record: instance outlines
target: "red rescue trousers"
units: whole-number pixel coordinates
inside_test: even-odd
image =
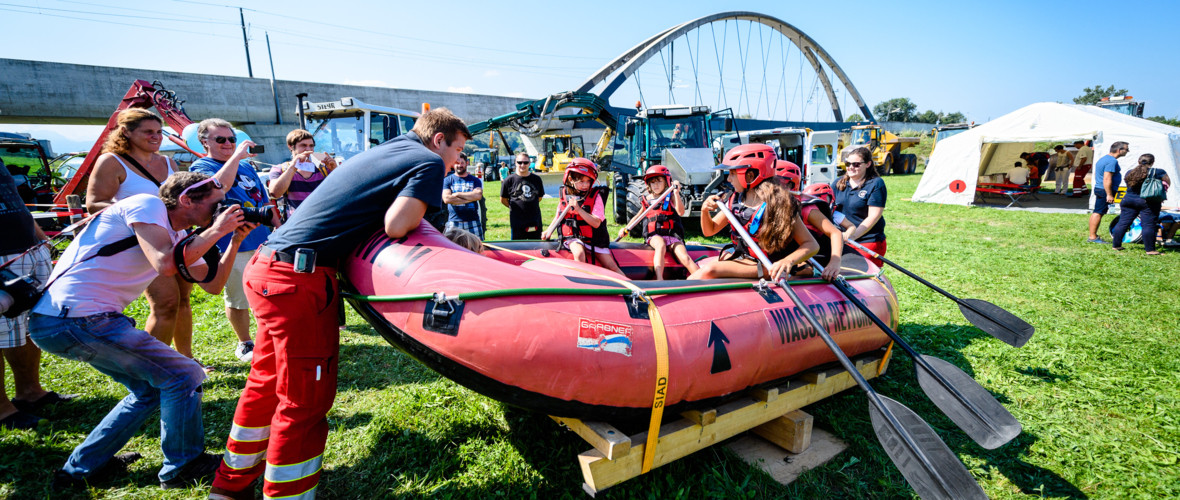
[[[1073,196],[1082,196],[1085,192],[1086,183],[1084,177],[1089,172],[1092,167],[1093,166],[1088,164],[1077,167],[1075,171],[1075,175],[1073,181]]]
[[[247,382],[238,403],[227,445],[227,451],[212,486],[231,491],[242,491],[264,474],[264,498],[314,499],[319,477],[329,427],[326,417],[336,395],[339,340],[337,312],[340,304],[335,269],[318,267],[311,273],[295,273],[291,264],[273,260],[271,251],[261,247],[244,270],[244,288],[258,325],[253,361]]]
[[[857,242],[861,245],[873,251],[882,256],[886,256],[887,246],[887,241],[885,240],[874,242]],[[879,268],[883,266],[883,262],[880,260],[872,257],[859,249],[855,249],[868,260],[874,263]]]

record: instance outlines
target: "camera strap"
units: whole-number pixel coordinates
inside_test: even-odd
[[[75,267],[80,264],[98,257],[109,257],[138,246],[138,237],[134,234],[127,237],[100,247],[95,254],[71,263],[66,269],[45,285],[41,292],[47,292],[55,282]],[[97,219],[105,208],[91,216],[90,221],[75,238],[76,241],[81,239],[86,230],[93,226],[97,226]]]
[[[205,278],[201,280],[194,279],[184,261],[185,249],[194,239],[199,232],[205,230],[202,228],[192,232],[180,241],[174,248],[173,255],[175,264],[181,278],[188,282],[201,284],[211,282],[217,274],[221,255],[220,251],[216,245],[211,246],[202,258],[203,258],[208,268]]]
[[[159,187],[163,185],[158,181],[138,162],[129,155],[124,153],[120,153],[119,156],[128,162],[138,170],[145,177]]]

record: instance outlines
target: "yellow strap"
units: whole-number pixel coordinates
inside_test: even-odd
[[[642,464],[641,473],[646,473],[651,470],[657,444],[668,387],[668,357],[667,334],[662,318],[653,300],[631,282],[614,277],[563,264],[552,259],[544,259],[539,261],[606,279],[622,285],[634,292],[640,293],[642,298],[648,305],[648,313],[652,327],[656,358],[656,381],[648,432]],[[532,260],[533,256],[484,242],[486,247],[524,257]]]
[[[882,374],[890,358],[892,349],[894,345],[894,341],[891,341],[888,347],[886,352],[879,363],[877,374],[878,378]]]

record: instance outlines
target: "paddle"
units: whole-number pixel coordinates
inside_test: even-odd
[[[1035,333],[1034,327],[1011,313],[987,301],[976,299],[961,299],[911,272],[873,251],[854,241],[845,241],[874,258],[878,259],[957,303],[963,316],[975,326],[986,333],[1015,347],[1022,347]]]
[[[796,311],[800,312],[868,397],[871,420],[878,439],[890,458],[919,496],[924,499],[987,499],[986,495],[965,467],[930,427],[914,412],[900,403],[875,392],[819,321],[797,295],[784,278],[777,282],[796,306]],[[767,270],[773,266],[768,258],[724,204],[718,203],[719,209],[730,222],[731,230],[736,231]]]
[[[919,384],[928,397],[958,426],[982,447],[990,450],[1001,446],[1021,433],[1021,424],[989,393],[972,378],[957,367],[941,359],[919,354],[854,295],[853,291],[843,277],[837,277],[832,284],[879,328],[886,333],[915,361],[914,367]],[[824,269],[815,259],[809,259],[810,264],[822,273]]]
[[[542,240],[547,241],[552,235],[552,234],[561,222],[566,216],[569,212],[572,209],[573,205],[567,205],[565,209],[553,220],[543,235]]]
[[[621,229],[614,241],[620,241],[625,235],[629,231],[640,221],[657,205],[661,204],[666,197],[674,190],[670,185],[657,199],[648,205],[648,207],[631,219],[625,227]]]

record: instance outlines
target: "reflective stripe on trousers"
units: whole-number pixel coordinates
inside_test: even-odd
[[[236,423],[232,425],[229,437],[233,440],[239,442],[256,442],[269,439],[270,435],[270,426],[258,427],[254,428],[238,426]]]
[[[238,454],[227,450],[224,456],[223,461],[227,467],[236,470],[241,470],[253,467],[262,462],[266,458],[267,450],[252,454]]]
[[[264,494],[263,497],[266,500],[314,500],[315,497],[316,487],[313,486],[312,488],[304,492],[295,495],[276,497],[269,496]]]
[[[277,465],[267,462],[264,476],[266,481],[272,483],[281,483],[295,481],[313,475],[321,469],[322,465],[322,455],[297,464],[287,465]]]

